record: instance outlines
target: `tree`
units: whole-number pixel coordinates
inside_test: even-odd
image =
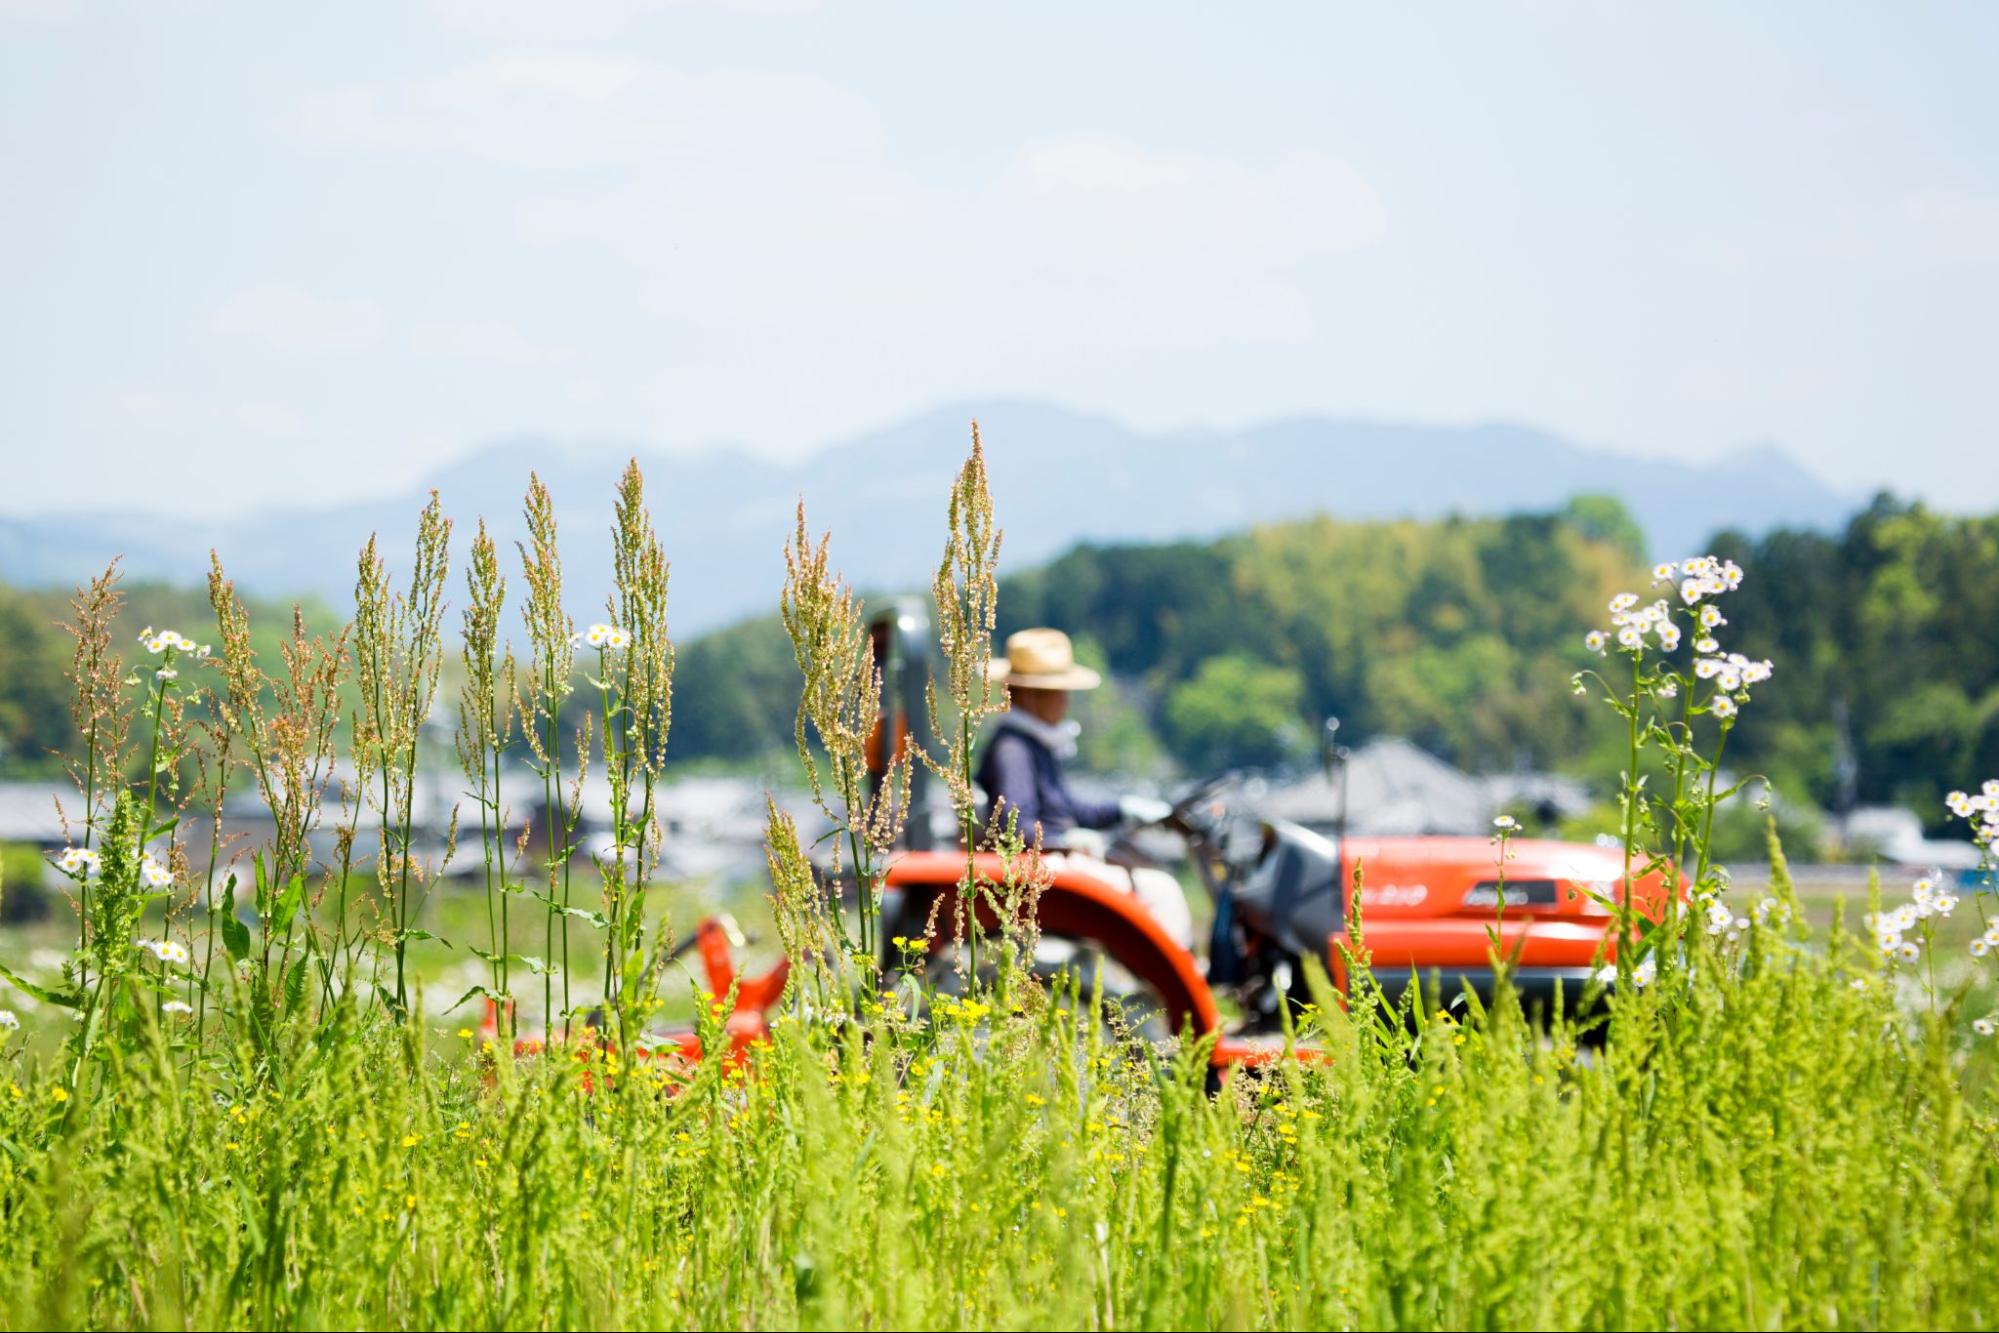
[[[1174,687],[1167,697],[1165,711],[1168,735],[1177,752],[1198,768],[1263,767],[1280,763],[1303,752],[1307,733],[1303,721],[1304,682],[1296,670],[1266,664],[1246,655],[1230,653],[1204,660],[1193,678]]]

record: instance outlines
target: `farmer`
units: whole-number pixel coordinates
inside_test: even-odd
[[[1062,762],[1076,753],[1077,723],[1065,720],[1071,691],[1094,689],[1102,682],[1099,673],[1075,662],[1070,638],[1059,630],[1038,627],[1009,635],[1005,655],[989,662],[988,678],[1005,684],[1009,703],[986,747],[975,778],[989,800],[989,821],[998,822],[1014,816],[1019,836],[1031,844],[1037,836],[1058,865],[1065,861],[1134,895],[1177,943],[1192,947],[1191,911],[1177,879],[1161,869],[1117,867],[1102,860],[1103,840],[1088,832],[1108,829],[1123,821],[1139,824],[1157,822],[1170,814],[1171,806],[1154,798],[1129,795],[1114,801],[1092,801],[1073,792],[1064,781]]]

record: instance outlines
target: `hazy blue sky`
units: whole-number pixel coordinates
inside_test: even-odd
[[[500,434],[800,451],[948,400],[996,394],[1042,397],[1147,425],[1236,424],[1307,411],[1427,421],[1523,420],[1617,449],[1707,457],[1752,441],[1776,440],[1841,485],[1894,484],[1955,507],[1999,505],[1999,77],[1999,4],[1007,5],[788,3],[58,4],[0,0],[0,451],[0,510],[122,503],[221,512],[286,496],[338,498],[388,491]]]

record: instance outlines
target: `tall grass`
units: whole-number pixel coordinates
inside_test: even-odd
[[[219,653],[150,645],[129,681],[94,627],[116,594],[107,578],[79,597],[78,709],[118,744],[79,759],[78,950],[60,979],[3,974],[36,1009],[25,1033],[0,1025],[0,1327],[1931,1327],[1993,1324],[1999,1188],[1986,1016],[1924,957],[1939,913],[1983,910],[1933,883],[1856,934],[1806,932],[1773,837],[1771,897],[1739,907],[1705,853],[1723,786],[1717,754],[1749,684],[1668,645],[1660,627],[1720,595],[1651,613],[1601,686],[1633,736],[1623,804],[1632,867],[1685,866],[1691,909],[1624,917],[1618,981],[1588,1024],[1524,1015],[1515,1001],[1386,1004],[1363,970],[1344,998],[1308,963],[1315,1002],[1293,1015],[1296,1042],[1319,1053],[1212,1081],[1205,1043],[1143,1044],[1088,994],[1008,972],[1017,939],[949,996],[885,982],[876,891],[918,758],[938,769],[974,842],[968,767],[983,709],[997,539],[978,446],[953,487],[938,595],[948,663],[930,744],[867,754],[878,691],[857,602],[800,516],[782,601],[805,684],[797,734],[842,851],[830,870],[813,863],[788,817],[770,814],[774,908],[795,968],[773,1034],[738,1064],[723,1030],[732,996],[695,996],[707,1056],[690,1064],[647,1053],[666,954],[647,910],[672,685],[664,555],[634,469],[620,485],[611,622],[573,630],[546,489],[532,485],[521,569],[526,649],[515,673],[502,637],[506,584],[491,540],[472,543],[458,752],[481,827],[487,984],[504,1026],[488,1041],[463,1016],[430,1015],[406,965],[430,870],[413,843],[410,794],[442,652],[445,519],[425,510],[414,573],[400,596],[370,543],[356,627],[328,638],[297,623],[280,671],[250,660],[241,606],[216,565]],[[203,808],[232,768],[272,805],[271,846],[225,849],[198,873],[179,811]],[[365,791],[350,794],[328,858],[313,853],[343,699],[352,698]],[[538,863],[496,780],[514,718],[548,797]],[[518,1057],[508,1036],[516,964],[541,975],[551,1047]],[[587,879],[573,865],[585,773],[607,777],[611,847]],[[604,1027],[559,1040],[581,1003],[570,967],[601,968]],[[544,955],[510,953],[509,905],[530,895],[543,903]],[[1999,792],[1953,801],[1989,838]],[[580,669],[592,705],[570,737],[559,728]],[[980,884],[963,888],[1019,907],[1034,883]],[[601,960],[564,942],[577,922],[602,933]],[[355,837],[366,807],[375,815],[374,853]],[[600,882],[602,910],[575,901],[576,887]]]

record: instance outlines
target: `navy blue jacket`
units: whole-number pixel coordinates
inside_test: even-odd
[[[1009,811],[1017,814],[1018,835],[1032,845],[1038,823],[1043,844],[1051,848],[1061,845],[1062,835],[1076,827],[1103,829],[1118,823],[1121,809],[1116,801],[1093,802],[1073,793],[1064,781],[1060,760],[1042,740],[1013,724],[1003,715],[983,754],[974,779],[989,798],[988,820],[1005,820]]]

